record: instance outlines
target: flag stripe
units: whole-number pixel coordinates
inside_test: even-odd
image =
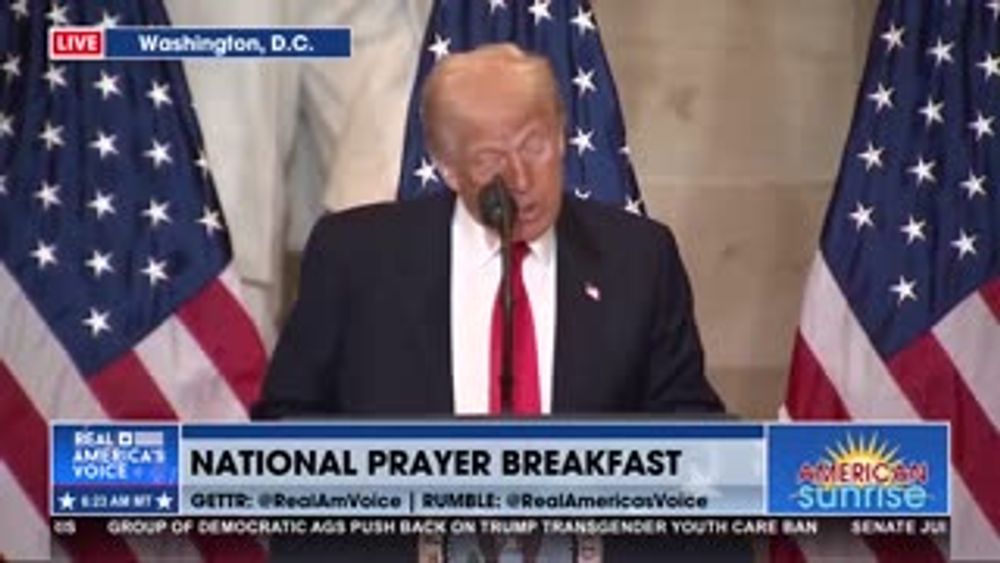
[[[1000,277],[983,286],[980,290],[980,292],[987,306],[993,314],[995,319],[1000,323]]]
[[[821,253],[813,264],[806,290],[810,298],[805,301],[800,329],[803,338],[824,367],[825,372],[845,407],[856,418],[893,419],[912,420],[918,418],[912,407],[903,398],[881,359],[858,323]]]
[[[1000,325],[983,297],[978,293],[970,296],[940,321],[933,330],[936,339],[945,350],[968,389],[984,412],[993,428],[1000,428],[1000,393],[996,392],[998,366],[1000,366]]]
[[[206,357],[198,343],[178,319],[170,317],[134,348],[137,355],[176,412],[185,420],[246,420],[246,411],[227,383],[221,378],[213,363]]]
[[[929,537],[913,536],[903,537],[881,536],[870,536],[865,538],[865,541],[875,554],[878,563],[940,563],[947,560],[939,548]]]
[[[98,374],[90,378],[88,383],[92,391],[108,415],[117,419],[176,419],[176,414],[145,368],[134,353],[127,352],[107,366]]]
[[[256,400],[266,361],[263,345],[249,316],[221,281],[213,280],[197,296],[190,300],[178,311],[178,315],[199,345],[228,383],[246,409]]]
[[[50,420],[55,418],[74,419],[98,419],[104,417],[104,413],[91,395],[81,376],[60,343],[55,338],[5,266],[0,263],[0,308],[5,314],[4,322],[0,324],[0,355],[13,376],[43,417]]]
[[[17,479],[40,516],[46,517],[48,513],[46,472],[39,472],[39,468],[47,467],[47,458],[48,428],[45,420],[34,407],[30,399],[19,386],[4,362],[0,359],[0,457]]]
[[[125,563],[135,563],[137,559],[128,543],[121,537],[109,534],[104,526],[104,521],[99,519],[76,519],[77,533],[70,537],[64,537],[61,542],[76,562]]]
[[[906,395],[926,420],[952,420],[951,435],[953,465],[962,475],[972,495],[996,530],[1000,530],[1000,495],[995,468],[980,457],[980,452],[1000,452],[1000,437],[944,350],[932,336],[927,335],[917,339],[907,348],[889,362],[889,368]]]
[[[47,519],[37,512],[37,508],[20,487],[17,480],[0,456],[0,522],[18,522],[17,533],[0,533],[0,562],[6,557],[12,560],[37,560],[50,558],[49,528]]]
[[[952,522],[950,527],[951,537],[951,557],[955,560],[969,560],[973,559],[983,561],[996,560],[996,554],[1000,552],[1000,535],[996,534],[977,503],[973,501],[972,496],[961,476],[956,475],[952,480]]]
[[[770,539],[768,543],[769,557],[769,563],[807,563],[807,560],[799,544],[794,540],[786,536],[782,535]]]
[[[792,362],[798,367],[797,376],[789,379],[786,403],[787,416],[796,419],[809,417],[813,418],[839,420],[849,418],[849,414],[835,388],[831,385],[827,376],[819,362],[800,333],[796,333]]]

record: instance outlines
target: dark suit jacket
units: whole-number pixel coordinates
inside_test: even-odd
[[[454,199],[450,194],[411,202],[374,205],[326,216],[313,230],[304,258],[299,298],[277,346],[256,415],[264,418],[311,415],[450,415],[453,411],[450,316],[450,284],[463,282],[450,279],[451,230]],[[693,315],[690,287],[672,235],[664,225],[601,205],[566,197],[556,226],[557,248],[556,331],[552,412],[556,414],[699,412],[721,410],[721,403],[703,375],[703,354]],[[594,300],[584,292],[588,284],[599,288],[600,300]]]
[[[325,216],[313,230],[304,258],[299,298],[278,343],[255,418],[453,414],[449,285],[463,280],[451,280],[450,237],[455,198],[449,194],[410,202],[374,205]],[[556,331],[552,412],[556,414],[611,414],[719,412],[723,406],[703,375],[703,354],[693,316],[691,290],[673,238],[666,226],[612,208],[566,197],[556,226],[557,258]],[[414,538],[379,538],[370,541],[363,538],[271,542],[275,558],[328,560],[333,553],[342,561],[415,561]],[[711,556],[691,541],[666,547],[627,538],[606,538],[606,561],[659,561],[665,553],[692,550],[692,560],[711,560]],[[584,292],[588,284],[600,289],[599,301]]]

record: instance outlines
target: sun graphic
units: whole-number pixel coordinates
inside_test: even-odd
[[[855,440],[849,432],[845,441],[838,441],[835,446],[826,448],[828,459],[835,469],[838,481],[858,486],[891,486],[900,484],[899,477],[905,478],[898,471],[904,463],[897,458],[898,446],[892,447],[887,440],[879,441],[878,433],[873,433],[867,442],[863,434]]]

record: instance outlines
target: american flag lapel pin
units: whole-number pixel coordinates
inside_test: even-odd
[[[601,292],[599,288],[593,283],[588,281],[584,285],[584,292],[592,301],[597,302],[601,302]]]

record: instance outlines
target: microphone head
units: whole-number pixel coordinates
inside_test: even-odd
[[[498,174],[485,186],[480,191],[478,197],[479,210],[483,222],[489,227],[500,232],[510,228],[515,223],[517,212],[517,205],[508,191],[502,178]]]

